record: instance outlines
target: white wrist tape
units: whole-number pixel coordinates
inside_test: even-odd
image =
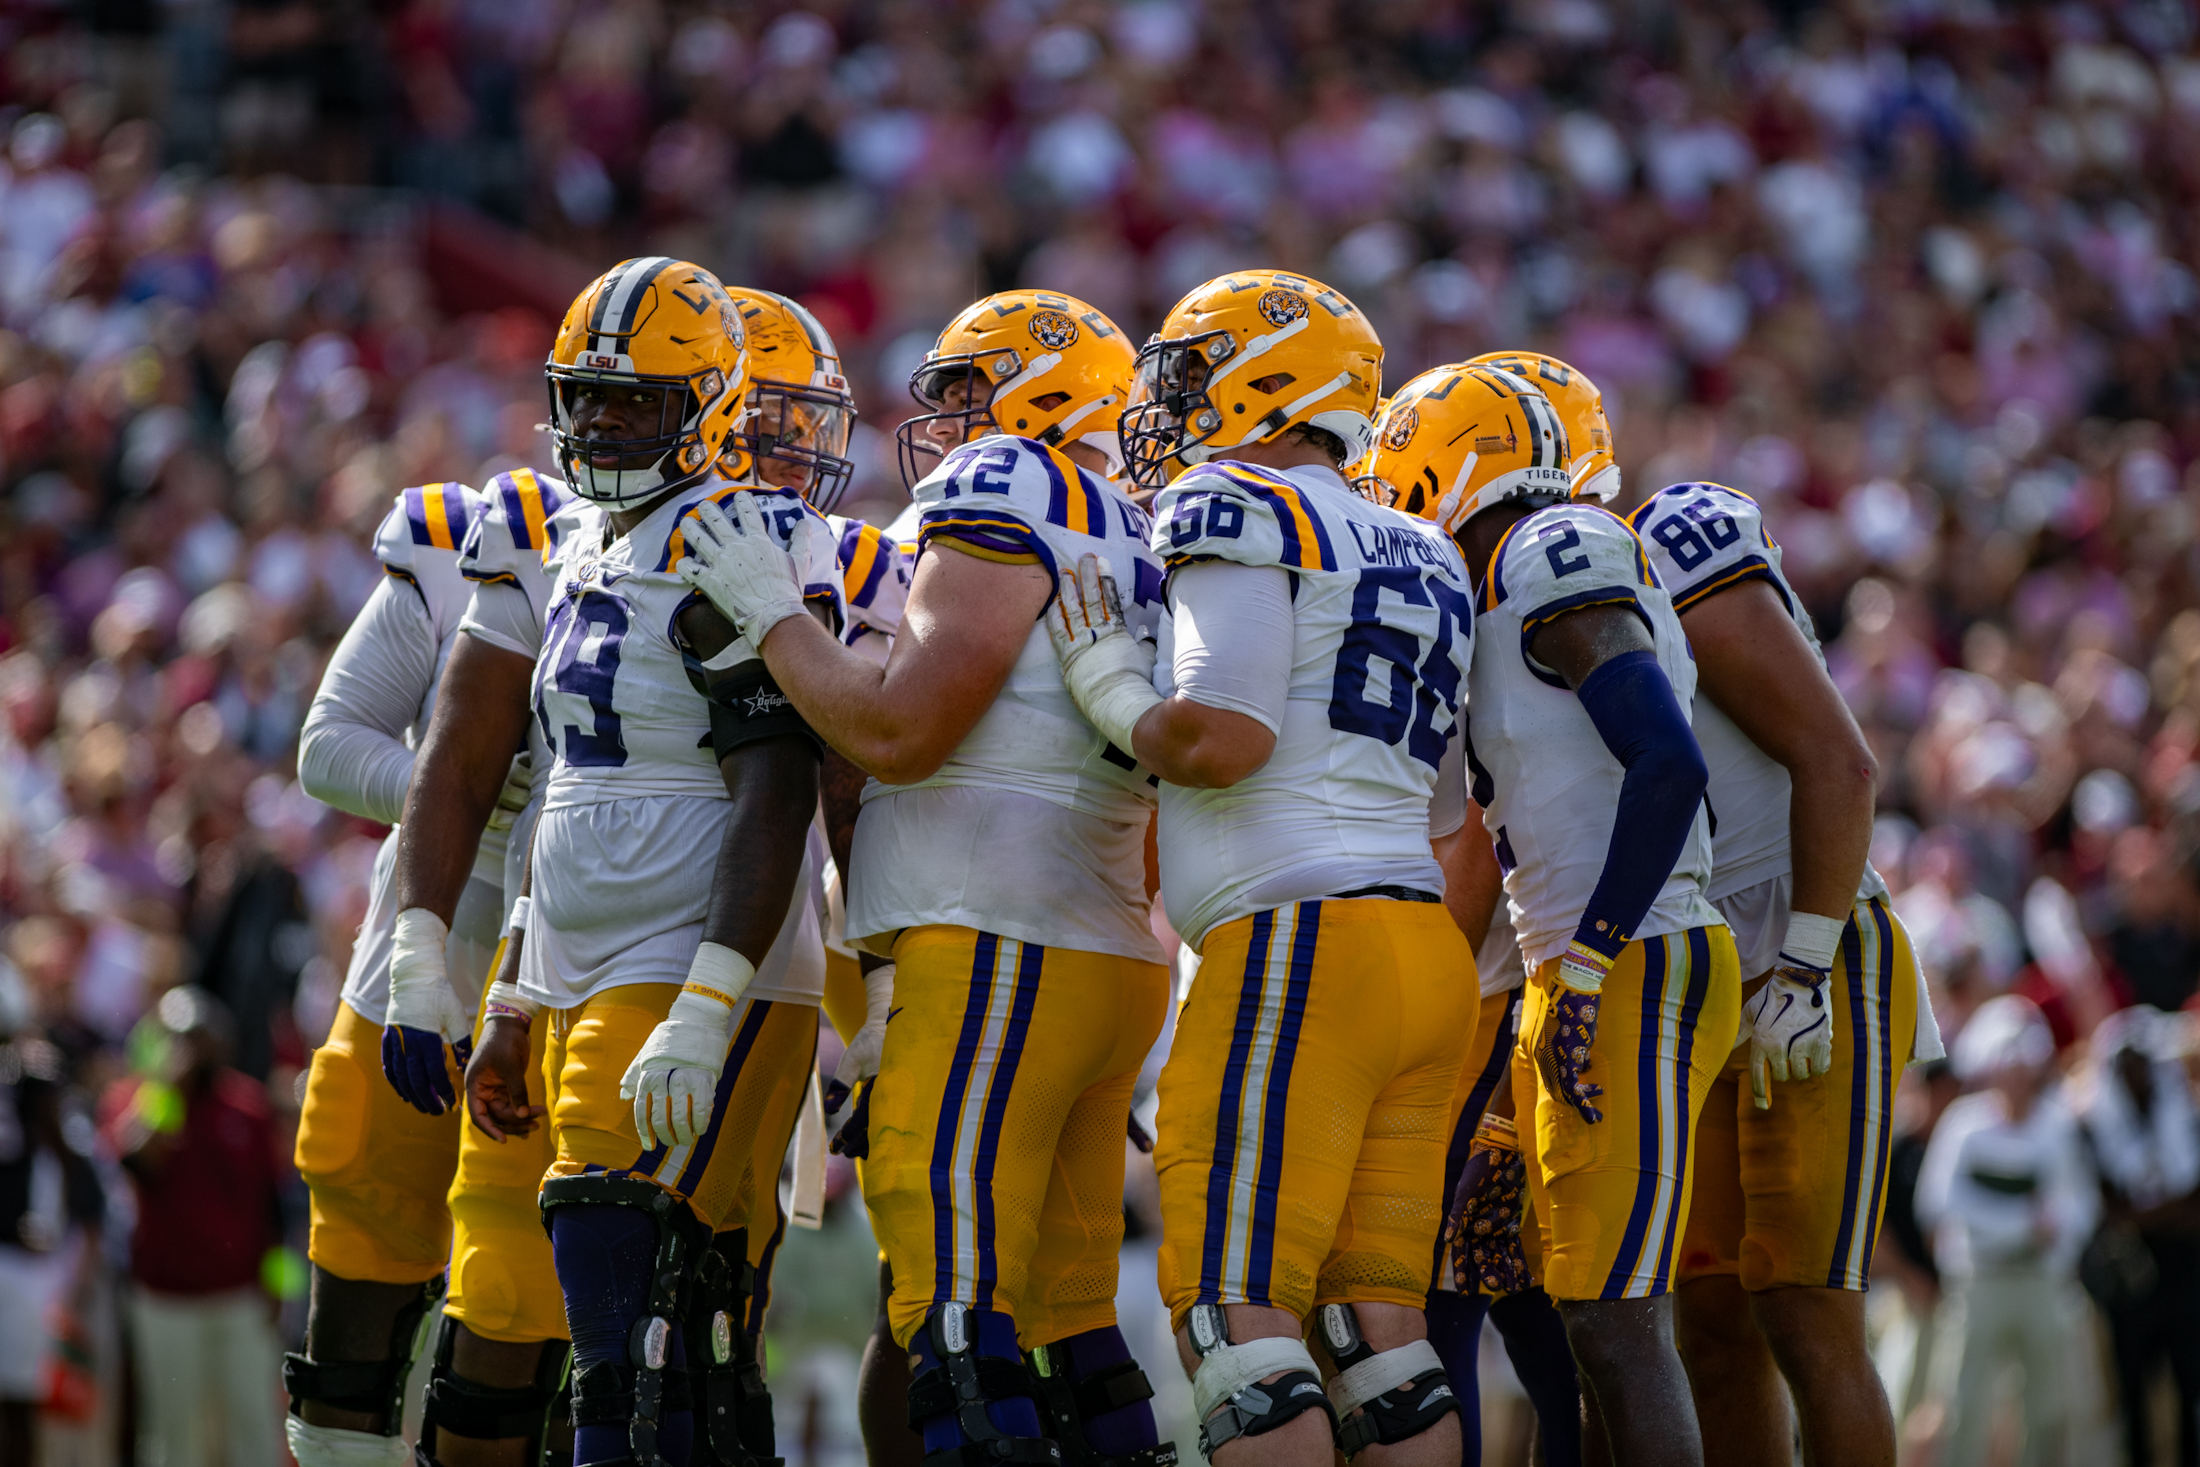
[[[888,963],[862,975],[866,991],[866,1023],[884,1023],[892,1008],[896,970],[895,964]]]
[[[438,970],[442,969],[449,932],[447,924],[431,910],[410,906],[398,913],[393,924],[392,945],[392,962],[407,964],[432,960]]]
[[[716,998],[730,1008],[737,1007],[755,975],[754,965],[737,951],[717,943],[705,941],[699,947],[681,992]]]
[[[1366,1402],[1411,1380],[1429,1370],[1441,1368],[1442,1362],[1431,1344],[1424,1338],[1381,1352],[1343,1371],[1327,1384],[1330,1399],[1340,1418],[1350,1414]]]
[[[502,1004],[521,1010],[531,1018],[539,1016],[543,1005],[526,997],[515,983],[505,980],[498,980],[491,983],[486,996],[486,1002],[491,1005]]]
[[[1121,752],[1135,756],[1132,744],[1135,727],[1146,712],[1163,701],[1148,679],[1129,669],[1115,669],[1089,683],[1079,704],[1098,730]]]
[[[524,895],[516,899],[506,922],[506,933],[525,931],[531,915],[531,897]]]
[[[1781,953],[1820,969],[1830,969],[1848,920],[1799,911],[1791,914],[1781,946]]]
[[[1319,1377],[1318,1368],[1302,1340],[1295,1338],[1273,1337],[1224,1346],[1203,1356],[1194,1376],[1195,1416],[1202,1422],[1246,1386],[1282,1371],[1302,1371]]]

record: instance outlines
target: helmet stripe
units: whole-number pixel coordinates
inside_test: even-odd
[[[599,349],[615,350],[603,344],[604,337],[626,337],[632,333],[643,293],[647,286],[675,262],[668,257],[656,256],[631,261],[620,267],[616,280],[608,279],[592,316],[591,328],[599,338]]]

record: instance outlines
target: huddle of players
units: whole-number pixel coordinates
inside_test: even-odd
[[[956,318],[911,381],[927,411],[900,431],[913,548],[824,514],[847,482],[850,399],[824,329],[792,303],[656,256],[622,262],[575,300],[547,364],[561,486],[527,473],[407,490],[377,541],[390,573],[332,661],[301,754],[309,789],[393,831],[330,1041],[316,1053],[298,1151],[314,1197],[309,1348],[285,1367],[300,1467],[404,1460],[397,1404],[446,1275],[420,1454],[450,1467],[560,1456],[567,1409],[576,1463],[773,1460],[758,1344],[785,1151],[812,1087],[818,1002],[848,1041],[830,1093],[881,1246],[884,1348],[866,1358],[867,1390],[908,1359],[907,1413],[930,1466],[1164,1467],[1174,1460],[1114,1317],[1127,1110],[1171,993],[1150,919],[1154,858],[1169,920],[1200,959],[1160,1084],[1161,1278],[1210,1459],[1419,1467],[1479,1457],[1450,1379],[1470,1381],[1483,1311],[1492,1313],[1538,1406],[1544,1459],[1654,1463],[1785,1460],[1788,1382],[1811,1463],[1893,1461],[1892,1424],[1864,1349],[1862,1308],[1901,1064],[1938,1044],[1906,940],[1867,861],[1874,769],[1750,499],[1714,484],[1673,485],[1622,521],[1609,431],[1594,386],[1552,358],[1503,354],[1425,372],[1380,404],[1381,344],[1349,300],[1303,275],[1239,271],[1192,291],[1140,351],[1084,303],[1040,291],[989,296]]]

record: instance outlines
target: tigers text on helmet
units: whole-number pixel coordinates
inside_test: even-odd
[[[1082,442],[1103,452],[1112,471],[1123,461],[1114,421],[1127,397],[1134,358],[1128,339],[1103,313],[1079,300],[1053,292],[1022,290],[990,295],[967,308],[947,326],[910,380],[911,395],[928,411],[904,422],[896,434],[904,486],[915,486],[946,453],[965,442],[997,432],[1034,439],[1051,447]],[[960,401],[950,407],[949,398],[960,385]]]
[[[1133,406],[1121,417],[1121,433],[1128,470],[1141,487],[1159,487],[1189,467],[1303,425],[1331,433],[1344,444],[1346,464],[1365,456],[1378,401],[1383,348],[1367,318],[1342,294],[1305,276],[1270,270],[1236,272],[1201,285],[1178,303],[1138,355]]]
[[[1524,376],[1496,367],[1470,363],[1433,368],[1408,381],[1392,398],[1377,429],[1367,473],[1354,483],[1365,497],[1435,522],[1447,534],[1454,534],[1475,514],[1507,499],[1537,495],[1563,500],[1571,496],[1566,429],[1551,399]]]
[[[724,471],[732,479],[798,490],[822,514],[835,507],[853,478],[854,462],[846,453],[856,409],[834,340],[810,311],[788,298],[760,289],[733,287],[728,290],[743,323],[749,373],[748,398],[726,440]]]
[[[711,471],[742,408],[748,382],[743,327],[735,305],[715,276],[693,263],[657,256],[625,260],[594,281],[574,300],[561,325],[545,368],[552,413],[550,429],[561,473],[577,494],[614,509],[636,508],[670,491],[699,482]],[[616,401],[654,420],[652,428],[624,435],[597,431],[603,412]]]
[[[1531,381],[1549,397],[1561,419],[1574,456],[1568,465],[1575,498],[1610,502],[1621,492],[1621,472],[1614,456],[1614,443],[1598,388],[1585,374],[1558,359],[1533,352],[1495,352],[1475,357],[1468,365],[1488,365],[1507,370]]]

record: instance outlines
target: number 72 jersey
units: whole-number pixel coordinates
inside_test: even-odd
[[[1293,654],[1288,697],[1274,752],[1264,768],[1227,791],[1162,786],[1160,833],[1165,901],[1171,920],[1194,946],[1218,923],[1292,902],[1383,884],[1442,892],[1427,833],[1429,800],[1440,764],[1461,720],[1460,701],[1473,643],[1474,619],[1464,562],[1452,542],[1426,521],[1367,502],[1332,472],[1310,467],[1278,473],[1234,462],[1216,462],[1194,469],[1160,492],[1153,545],[1174,571],[1211,559],[1284,570],[1292,576]]]

